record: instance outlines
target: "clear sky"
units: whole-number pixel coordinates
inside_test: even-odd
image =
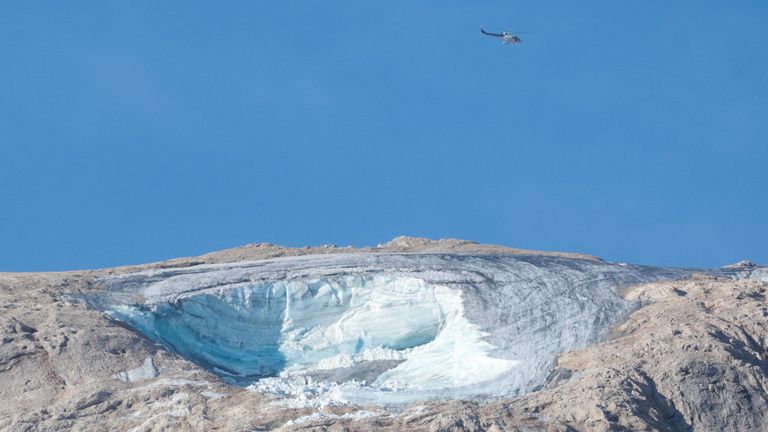
[[[188,1],[5,2],[0,12],[0,271],[23,271],[105,267],[192,255],[247,243],[373,245],[399,235],[463,238],[518,247],[592,253],[613,261],[688,266],[718,266],[745,258],[768,264],[768,1],[757,1],[413,1],[256,1],[208,2]],[[521,46],[507,46],[479,34],[480,25],[491,31],[528,31]]]

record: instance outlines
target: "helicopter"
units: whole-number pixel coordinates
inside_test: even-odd
[[[514,32],[509,32],[493,33],[487,32],[481,27],[480,29],[482,34],[485,35],[495,37],[501,39],[504,44],[518,44],[522,43],[522,39],[517,36]],[[525,32],[515,32],[521,34],[525,34]]]

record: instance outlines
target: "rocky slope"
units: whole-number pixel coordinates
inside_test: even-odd
[[[409,254],[443,254],[475,257],[520,255],[528,257],[550,257],[600,265],[598,258],[575,254],[536,253],[453,240],[446,241],[400,238],[386,245],[361,251],[331,247],[292,249],[269,245],[254,245],[197,257],[141,266],[95,271],[34,274],[0,274],[0,322],[3,329],[0,357],[0,430],[17,430],[417,430],[767,430],[768,378],[768,307],[765,301],[768,272],[745,264],[727,271],[689,275],[685,278],[627,285],[621,293],[625,300],[641,307],[622,319],[600,343],[560,352],[543,389],[518,397],[420,402],[394,407],[360,404],[303,405],[227,383],[199,363],[189,361],[80,299],[110,291],[105,281],[149,271],[190,270],[204,263],[236,262],[274,257],[334,253]]]

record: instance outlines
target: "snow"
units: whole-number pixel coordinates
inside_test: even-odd
[[[511,255],[382,254],[341,254],[295,257],[249,262],[147,271],[103,279],[108,291],[89,298],[89,302],[181,355],[205,367],[233,383],[275,396],[291,406],[325,406],[352,403],[400,404],[435,398],[480,398],[519,395],[541,388],[552,370],[557,353],[593,344],[636,306],[620,298],[619,289],[633,283],[685,276],[689,271],[554,257]]]

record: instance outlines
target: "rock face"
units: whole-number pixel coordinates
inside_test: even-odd
[[[3,329],[0,358],[0,429],[7,430],[522,430],[768,430],[768,311],[765,267],[739,265],[699,274],[684,270],[610,264],[586,255],[528,252],[455,240],[441,241],[403,238],[358,252],[347,248],[286,249],[271,245],[257,245],[165,263],[89,272],[34,274],[0,274],[0,323]]]

